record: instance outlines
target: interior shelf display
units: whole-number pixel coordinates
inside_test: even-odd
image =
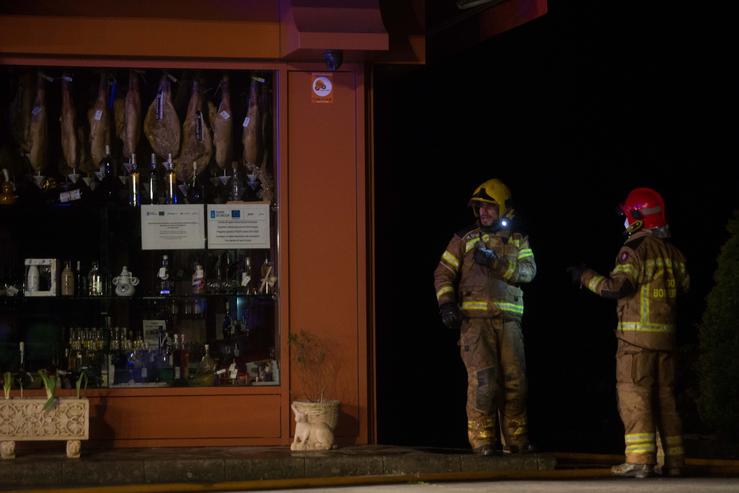
[[[214,71],[12,67],[1,68],[0,109],[5,116],[0,128],[0,373],[12,375],[13,389],[42,387],[38,369],[58,376],[63,388],[71,388],[84,371],[91,387],[109,388],[132,387],[279,385],[277,211],[274,174],[273,71]]]

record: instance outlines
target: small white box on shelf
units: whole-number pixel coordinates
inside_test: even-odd
[[[59,273],[58,271],[59,263],[57,259],[46,259],[28,258],[24,260],[25,268],[25,276],[24,295],[30,297],[57,296],[57,281]]]

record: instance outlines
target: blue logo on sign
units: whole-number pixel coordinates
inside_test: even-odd
[[[215,218],[216,216],[216,212],[215,210],[211,210],[210,212],[211,218]]]
[[[231,213],[232,218],[240,218],[240,210],[232,210]]]

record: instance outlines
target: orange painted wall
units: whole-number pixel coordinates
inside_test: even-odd
[[[333,74],[334,92],[332,103],[316,103],[311,100],[311,71],[289,71],[288,76],[288,200],[290,312],[290,330],[306,330],[319,334],[328,340],[340,364],[336,377],[336,398],[343,402],[337,436],[367,443],[367,375],[366,270],[364,184],[363,81],[360,72],[338,72]],[[298,368],[291,368],[291,388],[299,393],[296,380]]]

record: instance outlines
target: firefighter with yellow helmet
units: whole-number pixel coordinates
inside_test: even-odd
[[[477,220],[474,224],[456,233],[448,244],[434,273],[436,294],[443,323],[451,329],[460,331],[460,352],[468,374],[467,400],[468,438],[473,450],[480,455],[494,455],[497,440],[496,425],[499,416],[503,452],[516,453],[530,451],[527,424],[526,402],[527,388],[523,337],[521,326],[523,311],[523,292],[519,285],[532,281],[536,273],[534,256],[526,237],[512,228],[514,214],[509,187],[497,179],[490,179],[475,189],[469,203]]]
[[[624,215],[627,239],[616,257],[614,269],[606,276],[581,266],[567,268],[574,282],[602,297],[616,300],[618,320],[616,331],[618,346],[616,357],[617,391],[620,415],[625,429],[625,463],[611,468],[612,475],[642,478],[650,476],[655,472],[672,476],[680,475],[684,460],[681,422],[675,400],[675,324],[677,296],[689,289],[689,279],[683,254],[669,242],[669,229],[666,220],[664,201],[658,192],[649,188],[637,188],[630,192],[621,208]],[[663,451],[663,462],[657,469],[658,445]]]

